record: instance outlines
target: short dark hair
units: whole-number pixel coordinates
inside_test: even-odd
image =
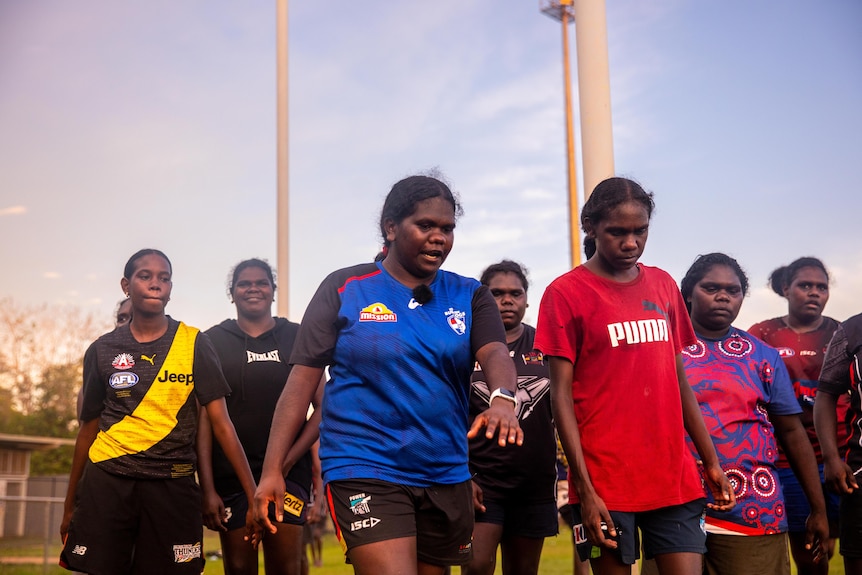
[[[691,303],[688,301],[692,294],[694,288],[713,267],[717,265],[723,265],[732,269],[738,277],[741,285],[743,296],[747,295],[748,291],[749,283],[748,277],[737,261],[737,260],[723,253],[715,252],[704,255],[698,255],[694,262],[688,270],[680,285],[680,290],[683,296],[688,313],[691,314]]]
[[[276,289],[275,274],[270,265],[266,260],[258,258],[251,258],[239,262],[232,270],[229,275],[228,285],[227,290],[228,296],[232,296],[238,277],[243,270],[252,267],[256,267],[262,269],[267,275],[274,291]]]
[[[130,280],[136,269],[137,261],[143,257],[150,255],[157,255],[163,258],[168,264],[170,270],[172,273],[172,265],[168,257],[160,250],[151,248],[146,248],[140,250],[131,256],[124,267],[124,278],[129,279]]]
[[[517,276],[520,280],[524,288],[524,292],[528,292],[529,282],[527,275],[528,271],[523,265],[511,260],[503,260],[495,264],[490,265],[483,271],[480,277],[480,283],[486,286],[488,286],[492,278],[496,275],[502,273],[511,273]]]
[[[830,279],[830,275],[821,260],[815,257],[808,256],[799,258],[786,266],[781,266],[772,271],[768,280],[768,284],[774,292],[783,297],[784,291],[793,281],[796,276],[803,268],[810,267],[817,268],[823,271],[827,278],[827,283]]]
[[[447,185],[437,177],[425,175],[413,175],[396,182],[391,189],[385,200],[381,211],[379,224],[384,246],[389,246],[385,225],[385,221],[390,220],[397,224],[413,214],[416,210],[418,202],[437,197],[441,197],[452,204],[456,218],[463,214],[463,210],[455,195]]]

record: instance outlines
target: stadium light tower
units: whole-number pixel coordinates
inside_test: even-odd
[[[288,0],[277,0],[276,11],[276,63],[277,85],[276,103],[277,111],[277,132],[276,136],[277,158],[277,243],[276,268],[278,275],[276,304],[278,317],[289,317],[289,200],[288,143],[289,139],[288,128]]]
[[[584,197],[585,201],[596,185],[603,180],[614,175],[613,148],[605,0],[540,0],[540,11],[561,22],[563,34],[563,55],[570,208],[570,230],[572,238],[572,266],[578,265],[580,261],[579,223],[576,178],[568,46],[568,23],[576,22],[576,46],[583,168]]]
[[[575,154],[575,144],[573,130],[572,96],[569,54],[568,27],[569,23],[574,21],[575,14],[573,0],[540,0],[540,10],[545,14],[561,22],[562,29],[563,64],[565,113],[569,201],[569,220],[571,259],[571,268],[579,265],[581,261],[580,252],[580,230],[579,205],[577,195],[577,184]]]

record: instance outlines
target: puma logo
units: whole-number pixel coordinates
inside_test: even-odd
[[[143,354],[142,354],[140,359],[148,361],[151,365],[154,365],[154,360],[156,356],[156,353],[151,356],[147,356]]]

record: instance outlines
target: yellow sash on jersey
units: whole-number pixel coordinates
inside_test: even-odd
[[[165,373],[184,375],[193,373],[194,357],[194,343],[199,330],[180,323],[164,363],[141,402],[132,413],[113,425],[106,431],[100,431],[89,450],[89,457],[93,464],[122,456],[142,452],[163,440],[177,426],[177,413],[186,402],[194,387],[193,383],[173,381],[159,381]]]

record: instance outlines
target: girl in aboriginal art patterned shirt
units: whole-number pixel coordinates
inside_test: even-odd
[[[730,478],[735,491],[737,506],[729,511],[707,510],[706,524],[707,534],[706,572],[711,575],[790,575],[790,565],[788,560],[786,507],[776,465],[778,439],[797,475],[811,504],[806,543],[813,561],[826,561],[822,545],[828,538],[828,526],[815,456],[798,414],[802,412],[795,398],[790,377],[777,351],[746,332],[732,326],[748,289],[748,279],[736,260],[721,252],[697,257],[680,284],[698,340],[695,344],[684,349],[683,356],[687,376],[697,398],[707,427],[715,443],[722,466]]]

